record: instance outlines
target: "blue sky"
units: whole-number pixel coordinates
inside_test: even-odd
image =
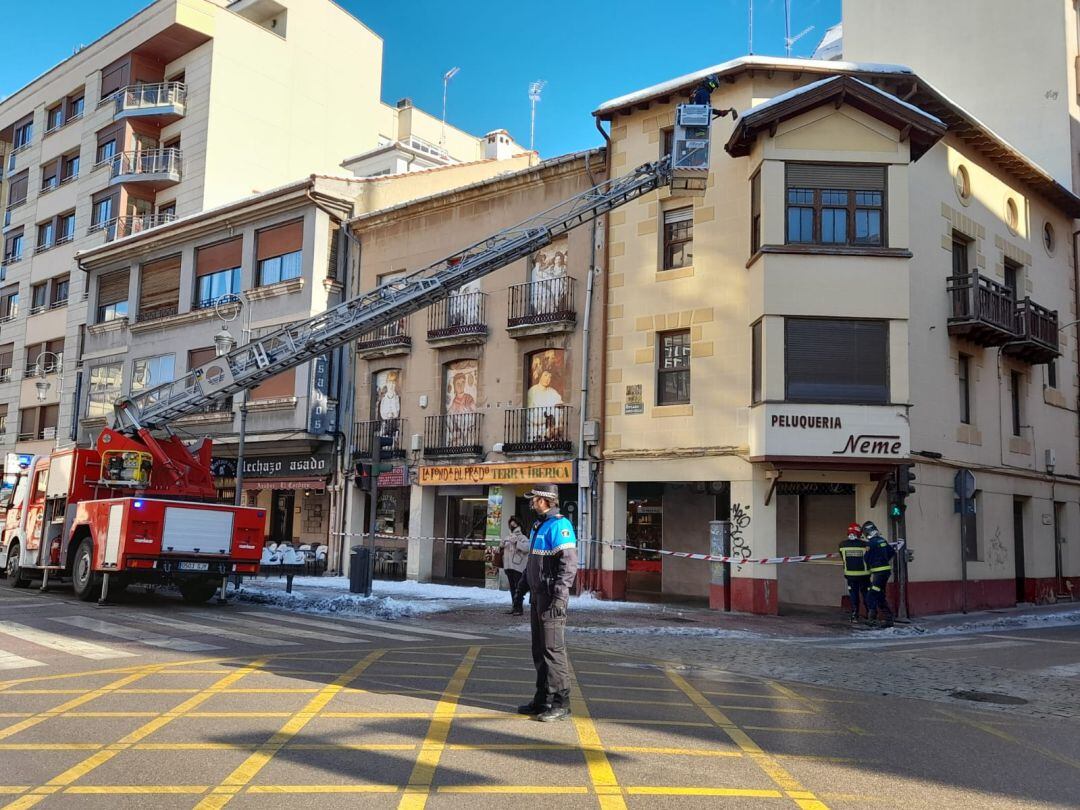
[[[697,6],[647,0],[548,0],[538,3],[467,2],[340,0],[341,4],[384,38],[383,99],[392,103],[404,95],[437,116],[441,113],[442,74],[454,65],[462,68],[449,87],[448,121],[476,134],[503,127],[526,146],[529,135],[528,83],[539,78],[548,81],[538,108],[536,146],[545,157],[599,144],[590,113],[602,101],[748,52],[747,0],[698,0]],[[6,48],[0,51],[0,96],[8,95],[68,55],[79,43],[89,43],[148,4],[149,0],[110,0],[105,4],[73,0],[49,0],[24,4],[6,19]],[[811,25],[815,28],[794,46],[794,56],[809,56],[824,30],[839,20],[841,0],[792,0],[792,30],[796,33]],[[754,52],[783,55],[784,0],[755,0]]]

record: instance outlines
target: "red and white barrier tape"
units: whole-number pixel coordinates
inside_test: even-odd
[[[738,555],[717,555],[647,548],[612,541],[586,540],[578,542],[602,545],[621,550],[633,550],[653,554],[678,558],[723,563],[772,565],[779,564],[810,562],[841,558],[840,553],[826,553],[758,558],[743,557]],[[381,534],[375,534],[375,540],[421,540],[445,543],[449,545],[486,546],[485,540],[431,537],[410,537]],[[338,534],[342,536],[368,538],[370,534],[350,533]],[[890,544],[899,551],[906,545],[902,539]]]

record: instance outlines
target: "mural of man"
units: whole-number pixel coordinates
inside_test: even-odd
[[[477,392],[478,367],[476,360],[460,360],[446,365],[445,412],[448,416],[447,421],[447,436],[448,446],[464,446],[472,421],[467,415],[477,411]]]
[[[562,389],[565,383],[564,351],[551,349],[533,354],[530,360],[530,380],[531,384],[526,393],[526,406],[528,410],[528,441],[553,441],[563,439],[562,411],[556,407],[564,403]]]

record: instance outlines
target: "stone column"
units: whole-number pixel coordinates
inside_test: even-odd
[[[770,483],[760,468],[754,467],[749,480],[731,481],[731,554],[745,559],[771,557],[777,555],[776,516],[776,498],[775,493],[769,505],[764,504]],[[775,566],[731,563],[731,605],[733,611],[766,614],[778,614],[777,570]]]
[[[436,487],[425,487],[413,484],[410,488],[410,509],[407,563],[407,579],[422,582],[430,582],[432,578],[433,541],[435,516]]]
[[[596,580],[589,587],[599,588],[601,595],[608,599],[625,599],[626,589],[626,550],[613,548],[609,545],[602,545],[601,550],[599,572],[589,572]],[[625,542],[626,536],[627,504],[627,486],[626,482],[605,481],[603,487],[603,524],[602,539],[605,543],[618,542]]]

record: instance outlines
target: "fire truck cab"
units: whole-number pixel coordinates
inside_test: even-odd
[[[0,543],[0,568],[13,588],[25,588],[38,577],[45,589],[50,579],[69,578],[78,597],[86,602],[100,597],[103,588],[114,593],[132,583],[175,584],[186,602],[208,602],[227,575],[256,573],[263,543],[264,510],[218,504],[175,490],[168,494],[152,491],[153,464],[149,454],[127,448],[101,453],[91,448],[68,448],[48,456],[8,455],[0,495],[0,509],[5,513]]]

